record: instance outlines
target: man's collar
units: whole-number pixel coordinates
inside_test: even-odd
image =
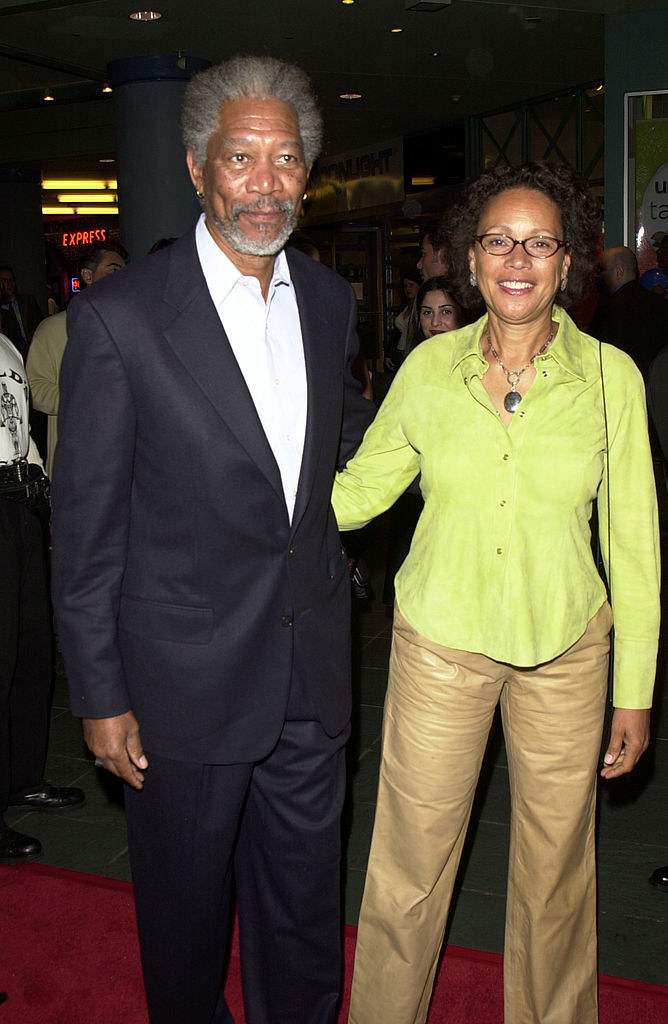
[[[215,268],[215,281],[211,282],[209,275],[205,272],[209,285],[213,284],[216,293],[211,295],[216,304],[223,302],[237,283],[248,281],[248,276],[242,273],[216,243],[206,225],[205,215],[201,214],[195,229],[197,250],[203,267],[209,270]],[[270,288],[282,284],[291,285],[291,278],[285,253],[282,249],[275,258]]]

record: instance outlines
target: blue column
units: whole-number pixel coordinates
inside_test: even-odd
[[[181,235],[193,224],[200,210],[187,170],[180,132],[180,110],[185,87],[191,76],[209,66],[209,61],[172,54],[120,59],[111,62],[108,67],[109,81],[114,91],[116,134],[116,158],[121,238],[133,259],[144,256],[157,239]]]

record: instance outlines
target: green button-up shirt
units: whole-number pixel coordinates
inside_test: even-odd
[[[659,547],[655,491],[642,378],[629,356],[612,346],[602,345],[603,387],[598,341],[580,332],[568,315],[555,305],[552,318],[561,325],[549,351],[535,359],[536,376],[508,427],[502,423],[481,381],[488,367],[479,343],[486,320],[424,341],[405,361],[354,459],[336,477],[332,503],[342,531],[359,527],[392,505],[419,471],[425,504],[409,553],[395,581],[397,604],[402,614],[420,634],[447,647],[476,652],[516,666],[531,666],[550,660],[574,644],[607,596],[591,553],[589,524],[594,500],[599,497],[601,545],[610,584],[615,627],[614,701],[617,707],[644,708],[651,706],[659,628]],[[608,489],[611,494],[608,551]],[[606,414],[609,455],[606,459]]]

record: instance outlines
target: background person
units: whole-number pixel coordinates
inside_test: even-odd
[[[604,250],[599,259],[598,268],[599,272],[598,283],[601,294],[599,305],[588,327],[588,332],[597,339],[614,345],[628,353],[646,379],[650,364],[660,349],[668,343],[668,304],[661,298],[639,285],[636,255],[627,246],[614,246]]]
[[[407,303],[396,316],[394,320],[392,335],[385,357],[385,365],[392,373],[396,370],[406,356],[406,342],[408,330],[416,296],[420,287],[421,277],[417,271],[408,271],[402,275],[402,291]]]
[[[14,830],[5,823],[4,814],[10,805],[32,810],[60,810],[81,805],[85,800],[81,789],[52,786],[43,779],[47,748],[52,679],[52,627],[41,519],[47,505],[41,461],[28,429],[28,385],[21,355],[10,339],[0,332],[0,599],[3,607],[0,616],[0,863],[19,863],[35,859],[42,851],[40,840]]]
[[[420,243],[420,256],[416,267],[421,274],[423,281],[435,276],[447,275],[451,268],[451,260],[444,219],[440,218],[425,222]]]
[[[657,516],[642,379],[628,356],[581,333],[560,306],[589,281],[598,241],[598,213],[584,185],[570,169],[529,165],[486,172],[468,187],[452,216],[449,231],[462,301],[469,306],[479,290],[488,311],[476,324],[423,342],[401,368],[355,459],[337,477],[332,498],[340,528],[358,527],[388,506],[420,470],[425,505],[408,557],[399,573],[376,817],[359,928],[350,1013],[350,1024],[411,1024],[425,1021],[466,829],[494,709],[500,700],[508,759],[512,806],[504,968],[506,1020],[515,1024],[550,1020],[594,1024],[597,1020],[596,904],[594,830],[596,776],[607,689],[609,634],[614,615],[616,634],[614,713],[601,775],[609,780],[631,770],[647,745],[659,623]],[[591,553],[589,519],[596,498],[604,524],[603,555],[611,581],[612,613]],[[607,440],[600,364],[606,386]]]
[[[48,477],[52,476],[55,451],[57,443],[57,422],[59,403],[59,389],[60,370],[67,341],[67,311],[62,311],[44,319],[35,332],[28,354],[26,365],[34,408],[48,416],[46,469]],[[79,265],[79,276],[83,289],[124,268],[128,258],[127,252],[121,245],[111,242],[96,242],[83,252]]]
[[[143,972],[151,1024],[207,1024],[232,1021],[221,991],[234,884],[238,903],[245,1013],[254,1024],[334,1024],[340,984],[340,824],[350,712],[350,581],[329,497],[335,469],[351,456],[374,410],[350,372],[358,347],[355,297],[347,281],[306,255],[284,246],[298,220],[308,175],[319,149],[323,126],[308,79],[300,69],[269,57],[238,57],[196,75],[186,87],[182,123],[189,173],[205,210],[195,227],[182,238],[84,293],[73,305],[61,380],[60,433],[54,473],[53,576],[59,636],[75,714],[83,717],[86,743],[106,769],[126,780],[126,815]]]
[[[463,310],[452,294],[451,286],[447,278],[439,276],[426,280],[418,289],[407,331],[407,344],[409,352],[428,337],[446,333],[463,325]],[[394,604],[394,579],[408,553],[416,526],[424,507],[424,503],[417,478],[396,501],[390,511],[388,527],[386,568],[383,591],[383,602],[390,609]]]
[[[3,332],[10,338],[24,360],[37,325],[44,319],[44,315],[33,295],[18,293],[14,271],[9,264],[0,265],[0,308],[3,318]]]

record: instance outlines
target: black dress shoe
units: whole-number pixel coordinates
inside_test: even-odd
[[[2,824],[0,828],[0,863],[8,864],[26,862],[41,855],[42,851],[41,843],[36,839],[22,834]]]
[[[68,809],[80,806],[85,802],[85,794],[80,788],[56,787],[47,782],[43,781],[32,790],[10,799],[10,806],[36,810]]]
[[[668,865],[655,869],[649,879],[650,884],[664,891],[668,891]]]

